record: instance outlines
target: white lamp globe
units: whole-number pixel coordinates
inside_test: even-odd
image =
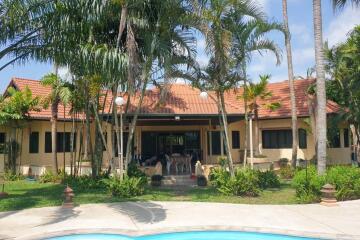
[[[124,105],[125,101],[123,97],[116,97],[115,102],[117,106],[121,106]]]
[[[204,91],[200,93],[200,98],[206,100],[208,97],[208,93]]]

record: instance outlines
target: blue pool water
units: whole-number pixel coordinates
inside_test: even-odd
[[[189,232],[171,233],[152,235],[148,235],[137,237],[130,237],[122,235],[112,234],[87,234],[71,235],[52,238],[47,240],[313,240],[316,238],[310,238],[298,237],[282,235],[273,234],[255,233],[250,232],[228,231],[202,231],[200,232]]]

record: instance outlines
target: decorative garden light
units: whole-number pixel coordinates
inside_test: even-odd
[[[115,102],[117,106],[123,106],[125,103],[125,101],[123,97],[119,96],[120,97],[116,97]]]
[[[200,94],[200,98],[206,100],[208,97],[208,93],[204,91],[203,90]]]

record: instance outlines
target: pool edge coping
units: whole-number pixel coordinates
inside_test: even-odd
[[[318,232],[310,232],[293,230],[285,229],[269,228],[259,227],[249,227],[245,226],[241,227],[233,226],[229,226],[211,225],[209,226],[194,226],[170,227],[153,229],[139,230],[124,229],[114,228],[97,228],[93,229],[87,228],[77,229],[73,229],[51,232],[46,232],[42,234],[38,234],[22,236],[14,238],[9,238],[16,240],[37,240],[76,234],[116,234],[123,235],[131,237],[137,237],[147,235],[152,235],[170,233],[193,231],[237,231],[257,233],[286,235],[288,236],[299,237],[325,239],[329,239],[352,240],[360,239],[360,235],[349,235],[349,234]]]

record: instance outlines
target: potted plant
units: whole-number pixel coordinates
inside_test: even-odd
[[[207,186],[207,180],[205,176],[203,175],[199,175],[201,176],[197,176],[197,185],[202,187]]]
[[[161,181],[163,177],[162,175],[153,175],[151,178],[151,185],[153,186],[157,186],[155,187],[161,186]]]

